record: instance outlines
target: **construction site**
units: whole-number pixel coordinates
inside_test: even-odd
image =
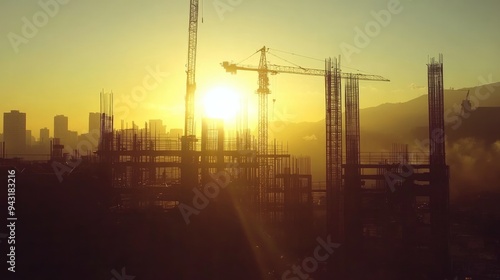
[[[393,144],[391,152],[366,155],[369,151],[360,151],[360,83],[389,82],[387,78],[377,75],[344,72],[339,58],[325,58],[323,70],[268,64],[269,48],[258,48],[259,65],[241,65],[223,61],[220,70],[232,75],[244,71],[253,72],[258,82],[255,92],[258,99],[257,129],[242,125],[229,134],[223,120],[207,118],[201,119],[201,135],[196,135],[195,122],[196,78],[196,62],[199,0],[190,0],[187,72],[183,136],[157,135],[149,125],[118,128],[113,111],[113,94],[102,92],[100,96],[100,136],[97,153],[80,159],[84,161],[63,184],[72,184],[80,179],[86,182],[96,179],[105,188],[93,191],[107,198],[103,204],[110,218],[98,220],[113,229],[104,229],[99,233],[110,237],[102,245],[114,248],[112,261],[103,261],[121,267],[124,262],[131,269],[135,268],[138,279],[453,279],[449,242],[449,168],[446,161],[444,107],[443,55],[429,60],[427,66],[428,96],[428,151],[417,153],[410,151],[406,143]],[[269,99],[271,95],[269,76],[277,74],[318,76],[324,84],[324,108],[326,141],[324,163],[312,162],[308,155],[291,155],[286,144],[269,137]],[[55,140],[51,145],[51,162],[69,161],[63,152],[64,146]],[[336,248],[324,258],[314,258],[319,238]],[[326,178],[312,178],[312,165],[326,166]],[[40,176],[25,180],[32,185],[42,180]],[[325,182],[324,186],[315,187],[312,180]],[[51,170],[40,167],[40,174],[49,174]],[[127,247],[120,244],[134,244]]]
[[[390,81],[382,76],[346,73],[342,71],[340,59],[325,59],[325,69],[313,69],[267,64],[267,47],[259,48],[260,60],[258,67],[225,62],[221,64],[226,72],[255,71],[258,79],[258,122],[257,135],[252,135],[249,127],[241,127],[233,137],[228,137],[222,120],[204,118],[200,135],[195,135],[195,83],[198,12],[198,1],[192,0],[190,13],[188,59],[184,135],[178,138],[158,137],[147,127],[114,129],[112,94],[101,94],[101,137],[97,154],[102,167],[106,170],[107,180],[117,194],[114,200],[114,209],[119,212],[136,211],[153,208],[178,214],[190,228],[192,221],[205,222],[215,226],[216,222],[200,211],[212,201],[224,204],[225,199],[236,205],[240,221],[265,234],[277,248],[286,248],[291,255],[300,256],[309,253],[317,236],[327,237],[339,247],[326,262],[313,261],[311,271],[322,270],[313,279],[365,279],[368,274],[374,279],[445,279],[452,275],[448,244],[449,228],[448,208],[449,200],[449,171],[445,160],[443,84],[443,58],[429,60],[428,66],[429,152],[420,154],[410,153],[406,144],[394,144],[392,153],[364,158],[360,149],[360,119],[359,115],[360,81]],[[325,95],[326,145],[325,149],[326,185],[324,189],[312,189],[311,158],[291,156],[283,144],[269,138],[268,100],[270,95],[269,76],[281,73],[324,77]],[[262,261],[259,265],[262,279],[299,279],[280,274],[273,261]],[[313,202],[313,195],[324,194],[326,207],[318,209]],[[185,240],[186,249],[192,245],[189,240]]]
[[[359,80],[388,81],[383,77],[343,73],[337,60],[327,60],[325,70],[284,67],[266,64],[266,48],[261,48],[261,63],[258,67],[238,66],[223,62],[226,71],[249,70],[259,72],[259,120],[258,137],[252,136],[248,127],[236,132],[237,138],[226,138],[223,120],[203,119],[201,137],[194,136],[187,121],[186,134],[180,138],[158,137],[147,128],[113,129],[112,94],[101,94],[101,139],[99,144],[98,159],[115,194],[112,208],[122,213],[151,209],[174,212],[183,217],[188,226],[194,219],[210,219],[192,208],[204,193],[206,200],[222,200],[219,194],[225,186],[232,191],[232,199],[266,232],[272,232],[272,239],[287,240],[282,246],[306,251],[314,235],[331,236],[332,241],[341,245],[337,252],[325,266],[328,275],[343,275],[342,279],[361,279],[366,272],[358,270],[362,267],[375,271],[393,271],[395,267],[400,272],[393,272],[396,278],[384,273],[384,279],[395,279],[411,271],[417,271],[434,279],[444,279],[451,269],[448,250],[448,168],[445,161],[443,107],[443,69],[442,56],[438,61],[432,60],[428,66],[429,96],[429,120],[430,150],[428,154],[409,153],[407,145],[393,145],[393,153],[360,157]],[[283,144],[268,140],[267,100],[269,95],[268,76],[272,73],[287,73],[325,76],[326,145],[325,149],[327,173],[325,189],[312,189],[311,158],[290,156]],[[314,215],[313,195],[318,193],[326,194],[326,207],[322,215]],[[62,153],[54,146],[53,158]],[[186,121],[192,119],[187,114]]]

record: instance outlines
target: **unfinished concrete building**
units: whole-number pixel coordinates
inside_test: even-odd
[[[333,226],[329,227],[330,232],[343,245],[342,254],[331,266],[332,272],[350,279],[364,279],[365,271],[359,271],[360,266],[386,279],[421,279],[425,275],[437,279],[449,278],[450,268],[448,245],[448,227],[449,174],[445,159],[444,137],[443,68],[442,55],[437,62],[433,58],[428,65],[429,99],[429,135],[430,149],[428,154],[410,153],[407,145],[393,145],[392,154],[360,158],[359,109],[359,99],[358,82],[355,77],[346,79],[345,92],[345,160],[342,165],[342,184],[334,183],[336,176],[335,169],[329,163],[343,155],[330,151],[335,141],[335,130],[329,130],[327,117],[327,139],[331,139],[327,143],[327,169],[327,186],[331,193],[328,197],[329,210],[328,218],[342,217],[337,221],[329,221]],[[327,116],[338,114],[338,108],[327,106]]]

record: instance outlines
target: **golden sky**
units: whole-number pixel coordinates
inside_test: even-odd
[[[241,61],[263,46],[316,58],[316,60],[275,52],[279,56],[302,67],[324,68],[323,58],[341,55],[343,72],[361,71],[388,77],[392,82],[361,82],[361,107],[369,107],[389,102],[403,102],[425,94],[427,58],[443,52],[445,63],[445,88],[459,88],[481,84],[479,77],[491,77],[495,82],[500,80],[500,33],[499,0],[474,1],[412,0],[389,1],[353,0],[322,1],[316,0],[204,0],[202,6],[204,22],[199,24],[197,67],[197,98],[214,88],[225,85],[235,89],[249,104],[251,116],[256,114],[257,73],[240,72],[232,77],[218,64],[225,60]],[[189,1],[133,0],[58,0],[24,1],[5,0],[0,2],[0,32],[3,36],[0,45],[0,112],[16,109],[27,113],[27,126],[37,138],[40,127],[48,127],[53,134],[53,116],[60,114],[69,116],[69,129],[83,132],[87,130],[88,112],[99,112],[99,92],[103,89],[114,92],[117,117],[140,124],[149,119],[163,119],[168,128],[183,127],[187,52]],[[272,107],[271,99],[276,98],[275,110],[291,121],[316,121],[324,118],[324,83],[322,78],[281,74],[271,77],[270,111]],[[271,55],[268,60],[273,64],[292,65]],[[258,54],[247,60],[245,64],[258,65]],[[197,110],[197,124],[202,115]]]

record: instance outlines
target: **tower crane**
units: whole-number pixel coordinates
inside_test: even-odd
[[[184,135],[181,140],[182,145],[181,168],[181,181],[182,189],[185,190],[195,187],[198,178],[196,166],[195,145],[196,139],[194,126],[195,104],[195,96],[196,84],[195,80],[196,60],[197,39],[198,21],[198,16],[199,0],[190,0],[189,32],[188,45],[187,77],[185,103],[185,120]],[[184,191],[181,192],[181,197],[184,197]]]
[[[469,98],[470,91],[469,89],[464,100],[462,101],[461,106],[461,111],[460,115],[461,117],[465,117],[465,114],[470,112],[471,110],[472,112],[472,104]]]
[[[318,76],[326,76],[327,71],[323,69],[315,69],[299,67],[285,66],[271,64],[267,64],[266,52],[267,50],[265,46],[259,50],[261,53],[260,62],[258,67],[254,66],[233,64],[226,61],[222,62],[221,64],[228,73],[236,74],[238,70],[243,71],[254,71],[258,72],[259,82],[259,87],[256,93],[259,95],[258,140],[258,151],[262,154],[267,151],[268,122],[267,105],[268,104],[266,96],[271,93],[269,89],[269,81],[268,74],[275,75],[279,73],[283,73]],[[358,80],[379,81],[390,81],[390,80],[378,75],[358,74],[347,73],[341,72],[341,78],[347,78],[355,76]]]
[[[275,75],[280,73],[297,74],[304,75],[321,76],[325,76],[327,72],[325,69],[315,69],[299,67],[288,66],[284,66],[272,64],[266,64],[265,66],[261,66],[262,62],[267,60],[265,55],[266,49],[264,46],[261,50],[261,62],[258,67],[254,66],[234,64],[230,63],[227,61],[222,62],[221,64],[225,69],[227,73],[236,74],[238,70],[243,71],[256,71],[260,73]],[[344,79],[349,77],[356,76],[359,80],[376,81],[385,81],[389,82],[390,80],[381,76],[377,75],[364,74],[356,73],[357,74],[350,73],[346,73],[342,72],[340,77]],[[261,90],[260,83],[259,84],[259,90]],[[259,75],[259,82],[261,78]],[[269,84],[267,81],[267,87]],[[267,92],[270,93],[268,89]]]
[[[268,131],[268,95],[271,93],[269,89],[269,74],[274,75],[281,73],[295,74],[317,76],[324,76],[326,80],[332,80],[332,72],[327,69],[315,69],[299,67],[285,66],[271,64],[267,64],[266,52],[269,50],[264,46],[255,53],[260,52],[260,62],[258,67],[254,66],[234,64],[227,61],[220,63],[226,71],[234,75],[239,71],[253,71],[258,72],[258,76],[259,86],[256,92],[259,96],[258,123],[258,154],[260,155],[258,159],[259,169],[259,203],[261,206],[265,205],[265,200],[267,196],[268,170],[267,171],[268,163],[267,159]],[[391,81],[379,75],[344,73],[336,70],[335,75],[343,79],[348,79],[357,78],[356,81],[360,80],[375,81]],[[331,111],[329,116],[327,112],[327,118],[337,118],[336,123],[341,124],[340,115],[332,116]],[[327,137],[327,142],[341,141],[342,138],[338,139],[334,137]],[[330,132],[341,135],[341,126]],[[342,160],[336,161],[339,169]],[[336,103],[340,109],[340,98]],[[327,143],[327,147],[335,145],[333,143]],[[342,157],[340,152],[336,157]],[[329,130],[327,120],[327,133]],[[327,159],[327,166],[329,161],[332,159]],[[327,181],[327,185],[333,183]],[[331,96],[331,93],[327,95]]]
[[[186,72],[187,74],[185,108],[185,131],[184,136],[189,138],[195,136],[194,125],[194,112],[195,102],[194,98],[196,87],[195,77],[196,63],[197,34],[198,24],[198,14],[199,0],[190,0],[189,34],[188,45],[188,55],[187,68]]]

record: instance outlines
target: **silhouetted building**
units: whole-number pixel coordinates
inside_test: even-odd
[[[26,130],[26,146],[27,148],[32,146],[33,142],[34,142],[33,139],[31,130]]]
[[[5,157],[4,154],[4,148],[3,135],[4,134],[0,133],[0,158],[4,158]]]
[[[68,132],[68,117],[63,115],[58,115],[54,117],[54,138],[59,138],[63,144],[67,144],[64,142],[67,140]]]
[[[78,135],[77,131],[68,131],[67,134],[66,142],[64,144],[66,148],[68,148],[67,152],[73,153],[73,150],[78,149],[77,145],[78,143]],[[69,150],[70,149],[72,150]]]
[[[11,110],[13,111],[4,113],[4,118],[3,122],[4,128],[4,132],[5,152],[7,157],[14,157],[19,156],[25,153],[26,149],[26,114],[22,113],[17,110]]]
[[[158,119],[154,120],[149,120],[149,125],[150,135],[154,137],[154,136],[158,137],[166,135],[166,125],[163,125],[163,124],[162,120]]]
[[[49,129],[47,128],[43,128],[41,129],[40,130],[40,134],[39,141],[35,143],[37,144],[32,143],[32,152],[33,154],[42,155],[49,155],[50,153],[50,142],[51,140],[49,134]],[[43,159],[47,158],[44,156],[42,156],[42,160]],[[40,160],[40,157],[36,158]]]
[[[93,133],[95,131],[100,131],[100,113],[91,113],[93,112],[89,113],[89,133]]]
[[[62,145],[59,138],[53,138],[53,142],[52,144],[50,158],[53,160],[61,160],[63,157],[63,153],[64,145]]]
[[[43,144],[49,143],[50,140],[49,135],[49,129],[47,128],[44,128],[40,129],[40,137],[39,142]]]
[[[183,134],[183,130],[181,129],[171,129],[170,128],[169,137],[174,138],[180,138]]]
[[[5,158],[5,152],[4,154],[5,147],[5,143],[3,141],[3,135],[4,134],[0,133],[0,158]]]

